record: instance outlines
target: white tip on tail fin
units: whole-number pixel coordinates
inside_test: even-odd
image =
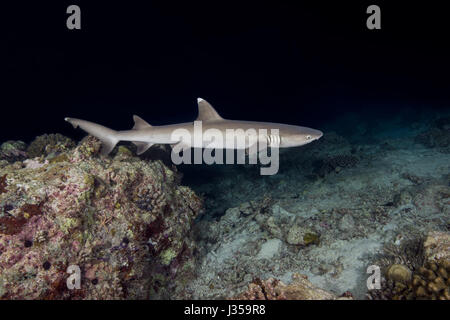
[[[116,131],[95,123],[79,119],[73,118],[68,118],[68,117],[64,119],[73,125],[74,129],[75,128],[79,127],[85,131],[89,134],[97,138],[102,141],[102,146],[101,153],[105,155],[110,153],[114,149],[115,145],[119,142]]]
[[[74,121],[75,119],[69,117],[65,117],[67,118],[64,118],[64,120],[70,123],[71,123],[74,128],[77,128],[78,124],[77,126],[76,121]]]

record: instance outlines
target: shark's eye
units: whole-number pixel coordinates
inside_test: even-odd
[[[310,140],[312,138],[311,135],[307,135],[306,138],[308,140]]]

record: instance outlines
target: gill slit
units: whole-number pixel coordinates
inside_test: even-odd
[[[267,138],[267,145],[271,147],[278,147],[280,144],[281,140],[279,135],[268,135]]]

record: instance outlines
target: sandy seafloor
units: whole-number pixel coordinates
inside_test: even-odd
[[[445,122],[445,114],[424,113],[418,121],[405,120],[402,116],[381,118],[378,124],[368,124],[347,116],[337,120],[324,131],[324,138],[304,147],[282,150],[280,154],[280,172],[272,176],[260,176],[258,166],[244,165],[222,166],[200,166],[180,169],[186,175],[183,181],[206,199],[205,215],[199,217],[194,230],[199,249],[198,277],[186,285],[185,297],[197,299],[213,299],[229,297],[245,290],[248,283],[257,277],[263,279],[275,277],[289,284],[293,273],[305,274],[313,284],[339,295],[349,290],[356,299],[364,299],[367,292],[367,269],[383,251],[384,245],[400,245],[404,240],[417,238],[431,230],[450,230],[450,173],[449,124]],[[316,236],[312,242],[304,243],[305,235]],[[434,130],[439,122],[438,137]]]

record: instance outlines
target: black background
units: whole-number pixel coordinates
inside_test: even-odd
[[[450,24],[444,2],[376,1],[351,1],[265,2],[210,1],[206,2],[136,1],[72,1],[37,1],[2,5],[2,43],[0,104],[2,109],[1,118],[0,141],[20,139],[28,142],[38,134],[59,132],[77,138],[85,135],[62,120],[66,115],[100,123],[115,129],[128,129],[132,127],[132,114],[137,114],[155,125],[194,120],[196,116],[196,97],[206,98],[226,118],[281,122],[321,128],[325,122],[344,114],[355,113],[362,116],[372,110],[389,115],[399,115],[406,106],[418,111],[448,108],[450,100],[449,88],[450,62]],[[67,30],[66,25],[66,7],[75,3],[81,7],[81,30]],[[370,3],[381,6],[382,30],[366,29],[367,7]]]

